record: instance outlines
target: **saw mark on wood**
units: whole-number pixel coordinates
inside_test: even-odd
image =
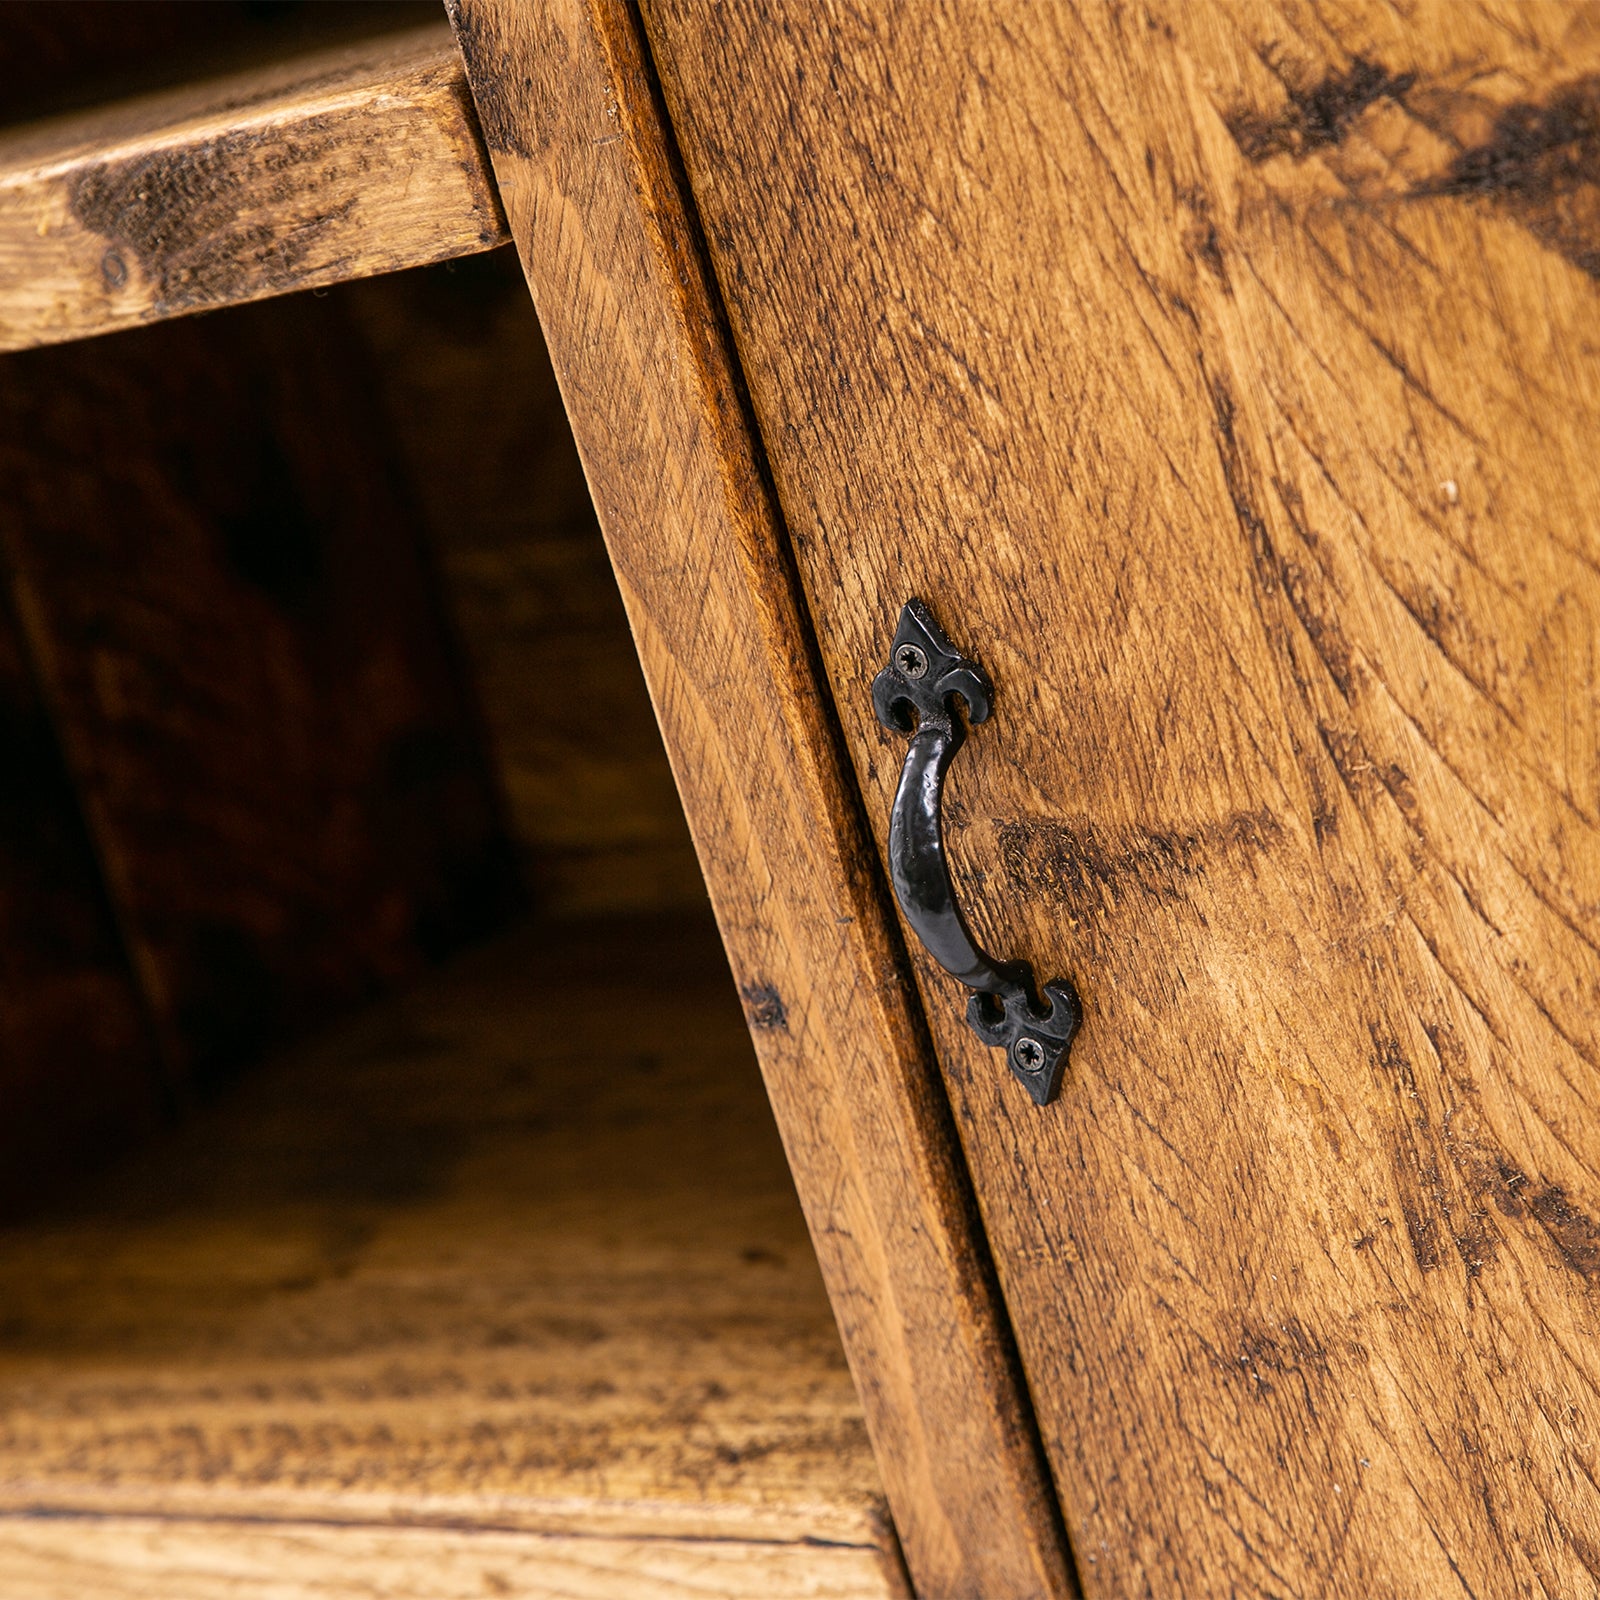
[[[1283,593],[1309,642],[1343,699],[1350,702],[1355,686],[1355,655],[1337,619],[1339,596],[1327,594],[1330,585],[1325,575],[1314,563],[1310,566],[1279,556],[1274,552]],[[1318,540],[1307,519],[1302,496],[1294,486],[1274,476],[1271,482],[1292,527],[1307,549],[1315,553]]]

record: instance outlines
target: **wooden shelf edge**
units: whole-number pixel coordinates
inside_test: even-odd
[[[43,345],[488,250],[510,239],[456,48],[442,22],[75,116],[15,129],[0,136],[0,352]]]
[[[282,1594],[285,1579],[302,1578],[336,1600],[370,1594],[375,1579],[420,1600],[448,1600],[485,1593],[614,1596],[635,1600],[675,1600],[689,1592],[719,1600],[764,1600],[773,1595],[806,1595],[812,1600],[911,1600],[896,1563],[885,1550],[867,1546],[732,1540],[535,1534],[459,1528],[440,1531],[367,1524],[262,1521],[241,1523],[167,1517],[38,1517],[0,1512],[10,1600],[42,1600],[64,1593],[91,1593],[105,1600],[147,1595],[154,1583],[168,1600],[236,1600]]]
[[[566,1496],[527,1494],[445,1494],[345,1487],[332,1496],[325,1484],[301,1489],[274,1485],[161,1481],[130,1485],[61,1481],[42,1476],[0,1478],[0,1527],[19,1519],[179,1521],[477,1532],[557,1538],[599,1538],[644,1541],[729,1542],[893,1551],[897,1538],[883,1507],[828,1493],[829,1483],[809,1502],[795,1496],[672,1500],[659,1496],[610,1497],[575,1492]],[[282,1378],[273,1371],[263,1381]]]

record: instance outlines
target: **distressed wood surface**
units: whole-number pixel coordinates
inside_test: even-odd
[[[362,368],[362,348],[332,307],[304,296],[72,346],[12,354],[0,366],[0,549],[32,659],[88,825],[105,883],[176,1079],[212,1076],[418,973],[455,947],[498,926],[516,899],[516,875],[483,749],[455,661],[409,488]]]
[[[1071,1591],[1058,1526],[943,1101],[928,1060],[904,965],[818,684],[791,574],[628,6],[575,0],[465,0],[452,11],[510,223],[528,276],[805,1211],[856,1379],[915,1586],[926,1596],[1062,1596]]]
[[[451,37],[441,23],[89,112],[13,129],[0,136],[0,351],[45,344],[487,249],[504,241],[506,233]]]
[[[710,919],[529,932],[473,955],[407,996],[254,1073],[186,1128],[55,1216],[0,1235],[0,1588],[6,1595],[487,1593],[893,1597],[904,1592],[866,1431]]]
[[[1592,5],[1246,3],[895,9],[645,0],[644,15],[863,791],[880,838],[905,746],[876,727],[867,690],[905,597],[920,593],[997,679],[996,711],[958,760],[949,807],[962,890],[989,945],[1078,978],[1087,1016],[1061,1102],[1041,1113],[963,1026],[960,988],[924,964],[918,972],[1088,1593],[1094,1596],[1592,1595],[1600,1572],[1600,961],[1600,762],[1597,757],[1600,175],[1600,15]]]

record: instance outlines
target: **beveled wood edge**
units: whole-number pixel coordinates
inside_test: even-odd
[[[0,136],[0,352],[45,345],[492,249],[510,239],[448,24],[440,22],[73,116],[12,129]]]
[[[645,672],[864,1408],[913,1580],[923,1595],[1069,1596],[1078,1592],[1061,1520],[941,1084],[807,623],[793,564],[656,86],[638,16],[623,0],[448,0],[498,179],[626,603]]]

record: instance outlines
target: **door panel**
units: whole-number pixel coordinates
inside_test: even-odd
[[[917,593],[996,681],[995,713],[955,765],[945,822],[962,892],[985,946],[1077,979],[1086,1015],[1061,1099],[1040,1111],[963,1024],[964,992],[924,960],[918,977],[1089,1594],[1584,1594],[1600,1569],[1595,1463],[1600,1187],[1594,1006],[1600,991],[1600,789],[1594,677],[1600,585],[1597,304],[1600,228],[1594,144],[1600,38],[1593,7],[1221,5],[891,8],[647,0],[645,20],[863,794],[882,846],[904,743],[879,729],[869,695],[903,600]]]
[[[912,1579],[923,1596],[1064,1599],[1074,1592],[1056,1508],[939,1081],[813,653],[813,644],[633,11],[623,0],[452,0],[452,15],[508,217],[545,336],[847,1354]]]

